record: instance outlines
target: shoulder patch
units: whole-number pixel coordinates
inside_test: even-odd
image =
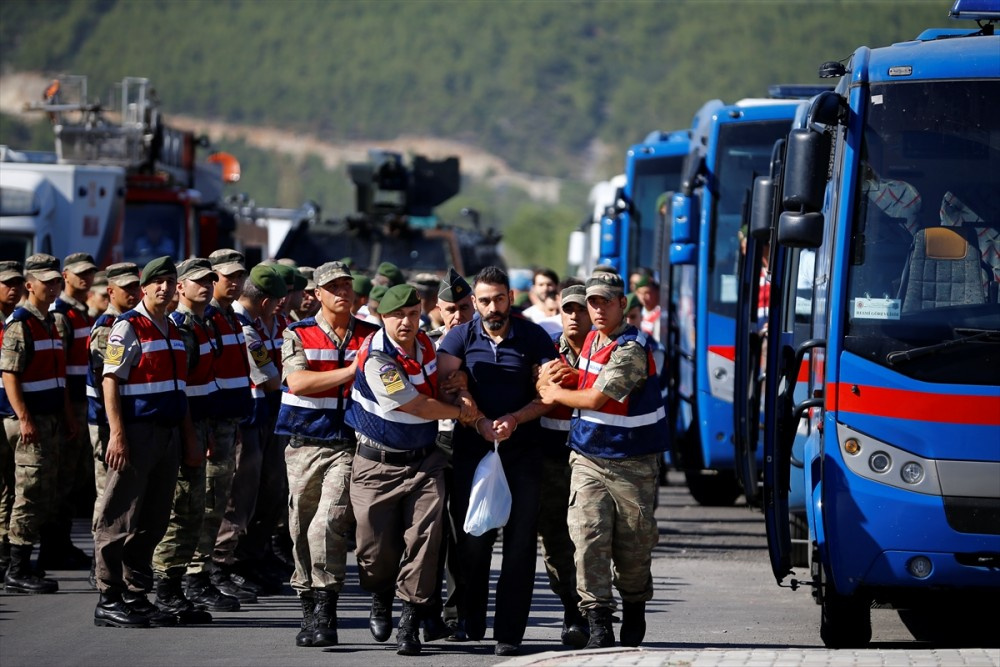
[[[105,363],[113,365],[120,365],[124,359],[125,347],[121,344],[109,342],[105,354]]]
[[[262,344],[258,344],[249,348],[252,359],[258,368],[261,368],[267,365],[271,361],[271,357],[267,349]]]
[[[391,369],[383,371],[380,370],[379,376],[388,394],[391,395],[403,390],[405,387],[398,370],[394,365]]]

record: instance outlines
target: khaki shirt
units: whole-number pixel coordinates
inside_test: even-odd
[[[16,373],[22,373],[30,362],[34,347],[30,332],[26,323],[22,321],[12,321],[7,323],[4,330],[2,348],[0,348],[0,372],[6,371]],[[50,335],[54,333],[63,334],[58,328],[51,312],[41,313],[30,301],[26,301],[21,305],[35,317],[40,320]]]
[[[597,377],[594,387],[612,399],[621,402],[631,393],[645,382],[648,376],[647,357],[645,349],[636,341],[631,341],[615,349]],[[612,333],[605,344],[595,348],[591,351],[591,355],[610,344],[623,333],[628,323],[623,322]]]

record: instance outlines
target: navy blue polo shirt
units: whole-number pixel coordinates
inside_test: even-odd
[[[497,344],[484,332],[481,319],[477,316],[469,322],[452,328],[441,341],[437,352],[454,356],[462,361],[460,368],[469,374],[469,390],[481,411],[491,420],[519,410],[537,397],[533,367],[558,357],[549,334],[540,326],[529,320],[512,316],[506,337]],[[516,440],[539,434],[538,419],[518,426],[511,438]]]

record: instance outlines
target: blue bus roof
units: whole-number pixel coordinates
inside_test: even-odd
[[[967,78],[971,79],[994,78],[1000,77],[1000,36],[977,36],[944,38],[925,42],[918,41],[906,42],[871,50],[866,76],[870,82],[888,82],[911,80]],[[862,72],[855,72],[853,78],[857,78]]]

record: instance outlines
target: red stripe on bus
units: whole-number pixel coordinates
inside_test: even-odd
[[[828,387],[827,396],[836,397],[836,410],[882,417],[896,418],[917,421],[1000,426],[1000,396],[939,394],[846,383],[833,383]]]

